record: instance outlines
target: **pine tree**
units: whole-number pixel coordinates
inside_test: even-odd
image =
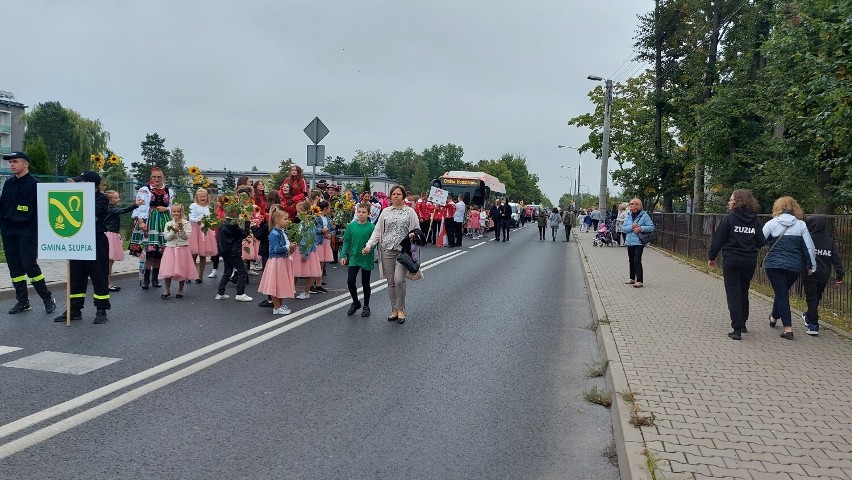
[[[72,152],[70,158],[65,166],[64,173],[65,177],[74,177],[79,176],[82,172],[82,167],[76,152]]]
[[[226,169],[226,173],[225,177],[223,181],[223,188],[224,192],[229,193],[233,192],[236,186],[236,180],[232,172]]]
[[[361,189],[361,192],[367,191],[368,192],[372,192],[372,189],[370,181],[368,177],[365,177],[365,179]]]
[[[44,140],[39,136],[34,143],[27,146],[25,150],[30,158],[29,167],[30,172],[37,175],[53,175],[57,172],[52,168]]]

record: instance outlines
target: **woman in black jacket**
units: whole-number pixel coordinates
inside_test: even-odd
[[[735,340],[741,340],[741,333],[747,331],[746,324],[749,314],[749,289],[757,264],[757,252],[766,242],[756,215],[758,203],[749,190],[739,189],[733,191],[728,202],[729,213],[724,217],[715,231],[708,254],[708,266],[712,268],[716,267],[716,259],[720,251],[723,253],[723,275],[732,330],[727,336]]]

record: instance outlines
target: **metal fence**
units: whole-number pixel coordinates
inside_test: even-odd
[[[691,258],[706,261],[713,233],[724,215],[711,214],[661,213],[653,213],[652,217],[656,227],[657,239],[655,246]],[[825,291],[820,306],[848,320],[852,318],[852,289],[845,283],[839,286],[833,284],[833,277]],[[852,215],[838,215],[828,217],[831,236],[838,241],[845,269],[848,273],[852,262]],[[759,267],[769,248],[762,248],[758,254],[758,267],[753,281],[769,286],[765,271]],[[793,288],[791,294],[805,301],[801,282],[797,282]],[[772,215],[758,215],[761,226],[770,219]]]

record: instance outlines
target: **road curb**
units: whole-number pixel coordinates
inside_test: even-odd
[[[0,300],[15,299],[15,289],[11,287],[0,290]],[[129,271],[125,272],[121,272],[113,273],[113,278],[124,278],[130,276],[139,275],[138,271]],[[45,283],[52,291],[54,287],[65,289],[65,281],[51,281]],[[28,283],[28,294],[31,298],[35,297],[38,298],[37,294],[31,284]]]
[[[610,410],[621,478],[625,480],[648,480],[652,478],[647,469],[647,458],[643,455],[646,445],[640,430],[629,423],[631,407],[618,393],[630,391],[630,389],[609,323],[599,323],[608,319],[596,287],[590,278],[591,271],[581,242],[576,241],[583,264],[584,280],[588,291],[592,317],[599,325],[596,331],[599,347],[608,363],[605,378],[613,402]]]

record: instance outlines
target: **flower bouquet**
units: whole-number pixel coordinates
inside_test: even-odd
[[[221,221],[216,214],[211,212],[211,213],[205,215],[198,221],[201,226],[201,231],[205,234],[212,229],[218,228],[221,223]]]
[[[333,196],[330,202],[332,209],[332,224],[339,226],[345,226],[352,220],[354,213],[354,208],[355,204],[354,200],[349,198],[343,194]]]
[[[287,235],[290,240],[299,246],[303,259],[306,258],[312,247],[314,247],[316,241],[314,233],[316,214],[313,209],[319,207],[313,207],[311,211],[304,213],[297,213],[298,222],[292,222],[287,231]]]

